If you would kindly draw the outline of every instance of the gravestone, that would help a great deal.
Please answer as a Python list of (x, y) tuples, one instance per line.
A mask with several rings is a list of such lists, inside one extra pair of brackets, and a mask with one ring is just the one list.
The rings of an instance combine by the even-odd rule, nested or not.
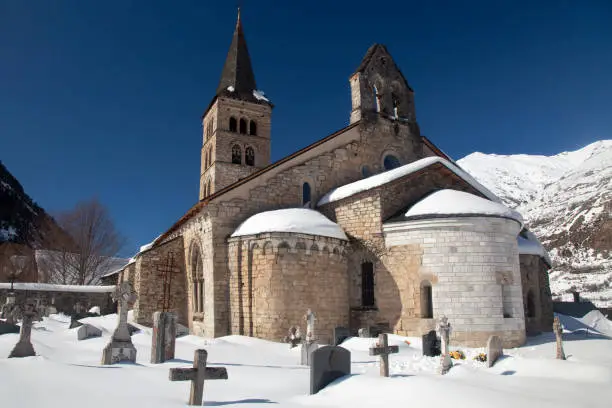
[(350, 332), (348, 328), (342, 327), (335, 327), (333, 333), (334, 341), (334, 345), (336, 346), (340, 344), (346, 339), (350, 337)]
[(309, 366), (311, 365), (312, 353), (319, 348), (317, 343), (313, 341), (314, 342), (303, 342), (301, 346), (301, 365)]
[(82, 303), (83, 302), (77, 301), (74, 306), (74, 310), (75, 314), (79, 315), (85, 312), (85, 308)]
[(363, 338), (370, 338), (370, 332), (368, 328), (367, 327), (363, 327), (358, 330), (358, 337)]
[(290, 348), (292, 348), (296, 347), (302, 342), (302, 338), (301, 333), (299, 327), (295, 326), (292, 326), (289, 330), (287, 335), (284, 340), (285, 342), (290, 344)]
[(306, 314), (305, 316), (307, 328), (306, 330), (306, 334), (305, 341), (308, 342), (313, 342), (316, 340), (315, 333), (315, 322), (316, 318), (315, 314), (310, 310), (312, 309), (308, 309)]
[(562, 336), (563, 328), (557, 315), (556, 317), (555, 315), (553, 323), (553, 330), (555, 334), (556, 338), (556, 359), (566, 360), (566, 358), (563, 347)]
[(225, 367), (206, 367), (207, 359), (207, 351), (203, 349), (197, 349), (194, 354), (193, 368), (174, 368), (170, 369), (169, 377), (170, 381), (191, 381), (191, 389), (188, 404), (191, 405), (201, 406), (203, 400), (204, 380), (216, 380), (220, 379), (227, 380), (228, 376), (227, 371)]
[(312, 362), (310, 370), (310, 394), (314, 394), (322, 389), (335, 380), (351, 373), (351, 360), (349, 351), (339, 346), (324, 346), (312, 352)]
[(36, 305), (34, 301), (28, 298), (24, 306), (22, 316), (22, 323), (20, 331), (20, 336), (18, 342), (10, 353), (9, 358), (34, 356), (36, 355), (33, 347), (31, 343), (31, 331), (34, 318), (36, 315)]
[(7, 334), (16, 334), (20, 332), (20, 328), (18, 325), (14, 324), (7, 323), (2, 321), (0, 321), (0, 335)]
[(16, 294), (13, 292), (9, 292), (7, 296), (6, 301), (1, 310), (0, 317), (6, 319), (6, 324), (15, 324), (18, 320), (20, 316), (20, 309), (16, 302)]
[(128, 304), (135, 302), (136, 296), (129, 282), (126, 281), (117, 286), (112, 295), (113, 301), (118, 302), (118, 324), (108, 344), (103, 350), (103, 352), (101, 364), (106, 365), (124, 361), (136, 362), (136, 349), (132, 343), (127, 321), (128, 308)]
[(174, 358), (175, 354), (176, 327), (178, 317), (176, 313), (172, 312), (155, 312), (153, 315), (153, 331), (151, 357), (151, 363), (158, 364)]
[(72, 314), (71, 319), (69, 327), (70, 329), (78, 327), (79, 327), (84, 324), (80, 322), (80, 320), (89, 317), (99, 317), (97, 316), (99, 315), (87, 312), (86, 313), (82, 313)]
[(490, 336), (487, 342), (487, 367), (492, 367), (498, 358), (503, 355), (503, 347), (501, 337), (494, 335)]
[(57, 314), (57, 309), (54, 305), (51, 305), (47, 306), (47, 311), (46, 309), (45, 315), (48, 316), (52, 314)]
[(449, 371), (452, 366), (451, 358), (449, 352), (449, 342), (451, 331), (451, 326), (446, 316), (442, 316), (438, 324), (438, 331), (440, 332), (441, 348), (441, 353), (439, 373), (443, 375)]
[(90, 309), (88, 312), (89, 313), (97, 315), (101, 315), (101, 310), (99, 306), (95, 306), (91, 308)]
[(83, 324), (77, 328), (77, 338), (79, 341), (91, 338), (100, 337), (102, 336), (102, 331), (98, 328), (88, 324)]
[(422, 336), (422, 350), (423, 356), (427, 356), (432, 357), (439, 356), (441, 353), (440, 344), (435, 330), (431, 330), (426, 334)]
[(389, 354), (399, 353), (399, 348), (397, 345), (393, 346), (388, 346), (388, 335), (385, 333), (379, 334), (378, 343), (375, 347), (371, 347), (369, 350), (369, 356), (380, 356), (380, 375), (384, 377), (389, 377), (389, 363), (388, 358)]

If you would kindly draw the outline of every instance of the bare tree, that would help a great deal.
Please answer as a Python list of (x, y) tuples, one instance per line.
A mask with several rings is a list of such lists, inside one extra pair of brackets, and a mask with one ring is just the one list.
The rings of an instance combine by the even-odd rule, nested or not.
[(119, 251), (123, 248), (125, 240), (118, 232), (105, 207), (96, 199), (77, 204), (73, 209), (59, 214), (55, 217), (59, 225), (70, 237), (55, 243), (56, 251), (47, 251), (39, 262), (45, 268), (48, 281), (53, 283), (83, 285), (95, 284), (103, 274), (116, 263)]

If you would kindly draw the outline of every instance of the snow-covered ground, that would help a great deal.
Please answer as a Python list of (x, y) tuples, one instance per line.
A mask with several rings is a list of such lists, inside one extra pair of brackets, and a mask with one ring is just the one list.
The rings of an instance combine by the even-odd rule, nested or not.
[(612, 407), (612, 340), (596, 334), (595, 328), (612, 336), (612, 323), (594, 311), (582, 319), (561, 318), (569, 332), (564, 335), (568, 361), (556, 361), (554, 338), (551, 334), (531, 338), (527, 346), (505, 351), (507, 355), (490, 369), (470, 358), (483, 350), (463, 349), (468, 359), (457, 362), (446, 377), (435, 374), (439, 359), (422, 357), (419, 339), (390, 336), (390, 344), (399, 344), (400, 352), (391, 356), (391, 378), (379, 378), (377, 358), (369, 356), (367, 350), (375, 339), (350, 338), (342, 344), (351, 351), (353, 375), (337, 381), (315, 395), (309, 396), (309, 369), (299, 365), (299, 348), (290, 350), (288, 345), (240, 336), (230, 336), (211, 340), (188, 335), (177, 340), (176, 360), (158, 365), (149, 365), (151, 329), (145, 328), (131, 337), (138, 350), (137, 363), (100, 366), (101, 350), (107, 343), (116, 321), (116, 315), (88, 318), (88, 322), (103, 329), (103, 337), (76, 341), (76, 329), (68, 329), (69, 317), (54, 315), (35, 325), (32, 335), (34, 347), (39, 356), (20, 359), (6, 359), (18, 336), (13, 334), (0, 336), (0, 404), (1, 408), (76, 407), (141, 407), (153, 408), (185, 406), (189, 392), (189, 382), (169, 382), (168, 368), (191, 366), (195, 348), (208, 349), (210, 366), (226, 366), (230, 380), (207, 381), (205, 385), (204, 404), (210, 406), (261, 407), (271, 404), (281, 407), (300, 407), (325, 406), (357, 408), (431, 406), (506, 408), (523, 407)]

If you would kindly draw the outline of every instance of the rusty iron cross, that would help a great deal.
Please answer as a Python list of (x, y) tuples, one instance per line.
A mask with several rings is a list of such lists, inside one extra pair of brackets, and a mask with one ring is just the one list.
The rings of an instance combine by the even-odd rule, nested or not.
[(206, 367), (207, 359), (207, 351), (203, 349), (197, 349), (194, 354), (193, 368), (171, 368), (169, 376), (170, 381), (191, 381), (191, 389), (188, 405), (201, 406), (203, 400), (204, 380), (228, 380), (228, 375), (225, 367)]
[(174, 268), (174, 252), (169, 252), (167, 256), (164, 264), (158, 266), (158, 270), (160, 273), (162, 280), (163, 293), (162, 302), (162, 311), (165, 312), (169, 311), (170, 307), (171, 299), (171, 292), (172, 278), (175, 273)]
[(376, 347), (371, 347), (369, 350), (369, 355), (374, 356), (380, 356), (380, 375), (384, 377), (389, 377), (389, 359), (388, 361), (389, 354), (394, 354), (399, 352), (399, 348), (397, 345), (393, 346), (388, 345), (388, 334), (380, 334), (378, 339), (378, 343)]

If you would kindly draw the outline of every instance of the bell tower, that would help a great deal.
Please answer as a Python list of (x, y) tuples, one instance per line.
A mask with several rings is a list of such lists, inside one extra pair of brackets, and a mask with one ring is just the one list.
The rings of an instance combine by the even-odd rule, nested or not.
[(200, 189), (199, 197), (201, 200), (270, 164), (270, 141), (272, 104), (257, 88), (240, 16), (240, 10), (238, 10), (238, 16), (232, 40), (221, 75), (216, 93), (202, 118), (203, 134), (203, 144), (201, 152)]

